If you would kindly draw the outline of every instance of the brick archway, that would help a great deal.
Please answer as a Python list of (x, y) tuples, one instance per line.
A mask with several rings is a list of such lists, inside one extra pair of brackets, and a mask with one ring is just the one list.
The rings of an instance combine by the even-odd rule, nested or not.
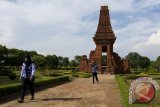
[[(99, 17), (99, 21), (98, 25), (97, 30), (93, 38), (94, 42), (95, 42), (96, 48), (95, 50), (90, 51), (89, 59), (86, 58), (88, 57), (84, 55), (80, 63), (80, 71), (89, 71), (91, 70), (90, 65), (90, 63), (94, 58), (97, 64), (98, 64), (98, 68), (101, 73), (103, 73), (105, 69), (107, 73), (119, 73), (128, 72), (130, 71), (129, 66), (129, 64), (127, 60), (122, 60), (120, 56), (117, 53), (113, 52), (113, 46), (116, 39), (115, 35), (112, 29), (112, 26), (111, 26), (109, 13), (108, 6), (101, 6), (100, 14)], [(105, 66), (102, 67), (102, 52), (106, 52), (107, 54), (107, 66), (103, 67)]]

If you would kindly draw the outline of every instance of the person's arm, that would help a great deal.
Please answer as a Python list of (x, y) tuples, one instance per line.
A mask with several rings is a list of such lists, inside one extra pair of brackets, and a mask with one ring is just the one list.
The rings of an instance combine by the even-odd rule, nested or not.
[(36, 68), (34, 63), (32, 63), (32, 71), (31, 76), (32, 78), (35, 74), (35, 72)]
[(20, 78), (21, 80), (21, 76), (22, 77), (25, 70), (25, 64), (23, 62), (21, 70)]

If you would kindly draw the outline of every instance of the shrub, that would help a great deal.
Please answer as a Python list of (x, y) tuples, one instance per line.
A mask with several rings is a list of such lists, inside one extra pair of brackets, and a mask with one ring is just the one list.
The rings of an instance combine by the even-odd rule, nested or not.
[(144, 73), (141, 73), (137, 76), (142, 77), (148, 77), (148, 74)]
[(69, 71), (67, 71), (62, 74), (71, 74), (73, 72)]
[(15, 73), (11, 73), (11, 75), (10, 73), (8, 77), (11, 79), (9, 80), (15, 80), (17, 77)]
[(91, 77), (91, 74), (87, 74), (83, 75), (79, 75), (80, 78), (87, 78)]
[(133, 74), (139, 74), (143, 72), (138, 71), (134, 71)]
[(56, 76), (62, 76), (62, 74), (58, 73), (53, 73), (48, 76), (58, 77)]
[(136, 79), (140, 77), (148, 77), (148, 74), (142, 73), (138, 74), (131, 74), (126, 76), (125, 78), (128, 79)]
[(16, 84), (5, 85), (5, 86), (0, 87), (0, 95), (1, 97), (7, 95), (14, 94), (12, 93), (20, 92), (21, 88), (21, 84), (20, 83), (16, 83)]
[[(16, 84), (12, 84), (3, 86), (0, 87), (0, 97), (4, 96), (18, 92), (20, 92), (21, 88), (21, 84), (19, 83), (14, 83)], [(38, 87), (43, 86), (49, 84), (55, 84), (66, 81), (69, 81), (69, 77), (67, 76), (61, 76), (57, 77), (48, 79), (40, 80), (35, 82), (35, 87)]]
[(3, 69), (1, 70), (0, 71), (0, 76), (6, 76), (10, 74), (11, 72), (12, 74), (12, 71), (8, 69)]
[(71, 75), (73, 76), (71, 77), (79, 77), (79, 75), (75, 73)]
[(72, 72), (78, 72), (79, 70), (79, 68), (76, 68), (72, 69)]
[(160, 75), (160, 73), (147, 73), (150, 75)]
[(136, 75), (131, 74), (133, 75), (128, 75), (124, 78), (127, 79), (136, 79), (140, 77)]
[(64, 81), (68, 81), (69, 79), (69, 77), (67, 76), (58, 76), (60, 77), (55, 77), (50, 79), (40, 80), (35, 83), (36, 88), (37, 87), (48, 84), (52, 84), (59, 83)]

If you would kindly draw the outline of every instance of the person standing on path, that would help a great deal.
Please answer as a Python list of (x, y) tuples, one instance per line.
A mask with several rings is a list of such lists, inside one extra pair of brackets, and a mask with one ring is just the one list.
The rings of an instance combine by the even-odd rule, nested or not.
[(98, 84), (98, 76), (97, 75), (98, 71), (98, 67), (94, 59), (91, 63), (91, 67), (93, 80), (93, 85), (94, 83), (94, 79), (95, 77)]
[(31, 60), (31, 56), (30, 55), (26, 55), (24, 63), (22, 64), (22, 68), (20, 78), (22, 84), (22, 88), (21, 93), (20, 100), (18, 100), (19, 103), (23, 103), (24, 101), (25, 94), (27, 86), (27, 84), (29, 84), (31, 93), (31, 99), (29, 100), (34, 100), (34, 85), (35, 75), (34, 77), (35, 73), (35, 65)]

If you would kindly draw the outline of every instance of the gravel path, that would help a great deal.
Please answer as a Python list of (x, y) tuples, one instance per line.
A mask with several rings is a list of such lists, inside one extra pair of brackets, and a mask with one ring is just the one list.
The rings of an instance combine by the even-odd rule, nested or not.
[(35, 93), (35, 100), (31, 101), (28, 99), (30, 99), (30, 95), (27, 95), (25, 98), (24, 103), (21, 104), (17, 103), (17, 99), (14, 100), (4, 104), (0, 105), (2, 107), (122, 107), (121, 105), (119, 93), (119, 90), (116, 83), (114, 75), (109, 75), (105, 74), (101, 75), (102, 74), (98, 75), (99, 79), (99, 83), (92, 84), (92, 78), (79, 78), (71, 82), (55, 87), (49, 88), (39, 92)]

